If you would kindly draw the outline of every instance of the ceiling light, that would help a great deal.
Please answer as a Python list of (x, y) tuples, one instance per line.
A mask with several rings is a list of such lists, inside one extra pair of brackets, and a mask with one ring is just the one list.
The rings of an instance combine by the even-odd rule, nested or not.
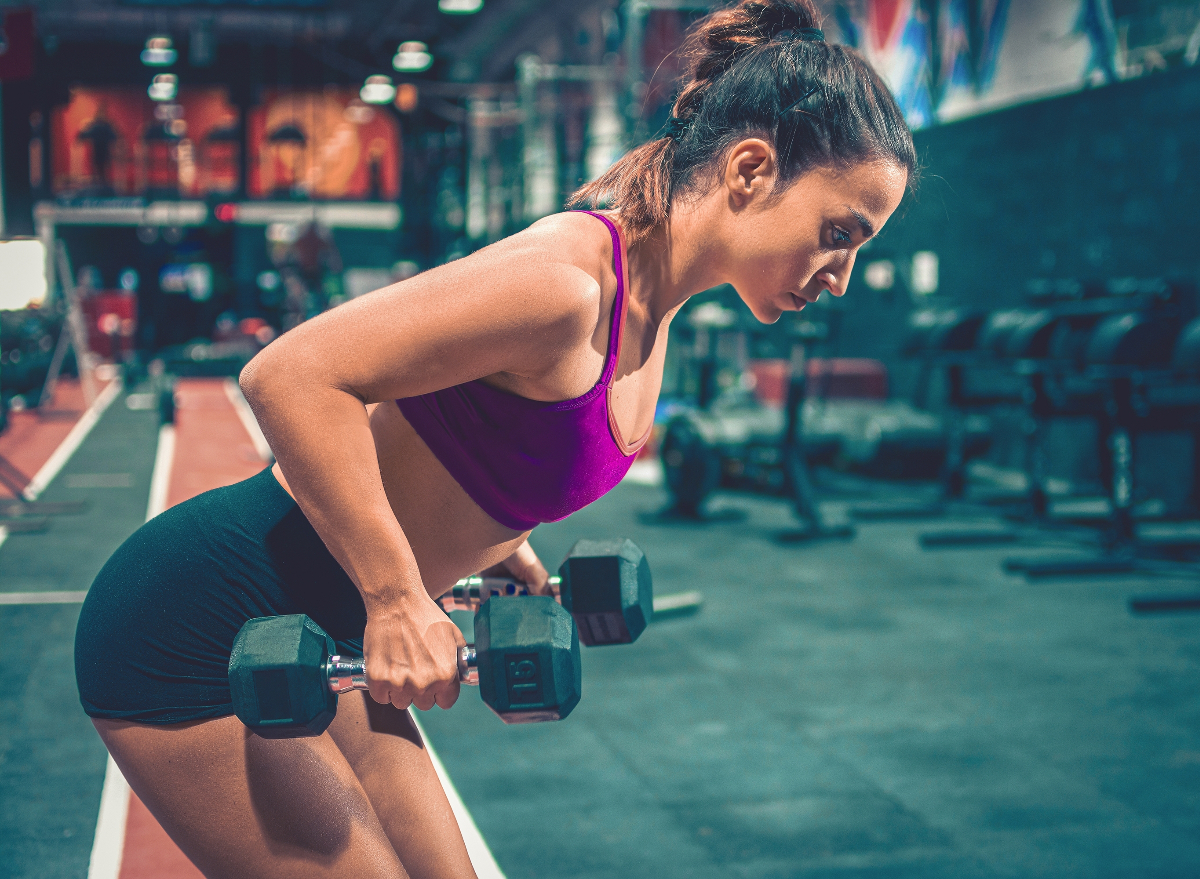
[(160, 35), (150, 37), (146, 42), (145, 47), (140, 56), (142, 63), (148, 66), (170, 66), (175, 62), (177, 55), (170, 37)]
[(448, 14), (456, 14), (461, 15), (477, 13), (483, 7), (483, 0), (439, 0), (438, 8), (442, 12)]
[(360, 97), (364, 103), (373, 104), (390, 104), (396, 95), (396, 89), (390, 77), (383, 75), (372, 75), (367, 78), (360, 92)]
[(155, 101), (174, 101), (178, 91), (178, 77), (174, 74), (157, 74), (148, 89), (148, 96)]
[(419, 41), (409, 41), (400, 44), (392, 62), (394, 68), (399, 71), (414, 73), (424, 72), (432, 66), (433, 58), (429, 52), (426, 44)]

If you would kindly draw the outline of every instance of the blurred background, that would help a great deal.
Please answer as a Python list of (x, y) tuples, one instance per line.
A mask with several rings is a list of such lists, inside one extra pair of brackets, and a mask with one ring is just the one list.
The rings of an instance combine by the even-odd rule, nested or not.
[[(3, 9), (2, 234), (36, 243), (0, 249), (5, 364), (25, 358), (6, 380), (6, 394), (24, 397), (44, 379), (64, 309), (63, 284), (77, 288), (94, 354), (117, 361), (177, 355), (188, 343), (237, 343), (247, 350), (327, 307), (466, 254), (560, 209), (572, 190), (599, 175), (627, 149), (656, 134), (670, 111), (682, 34), (711, 4), (668, 0), (532, 3), (515, 0), (167, 2), (53, 2)], [(927, 173), (920, 193), (862, 258), (851, 288), (853, 308), (840, 329), (839, 355), (878, 357), (896, 372), (898, 393), (912, 393), (913, 371), (897, 360), (909, 312), (943, 300), (999, 307), (1062, 285), (1195, 277), (1197, 256), (1189, 241), (1196, 98), (1191, 70), (1200, 52), (1200, 12), (1193, 3), (1140, 0), (821, 0), (829, 38), (858, 48), (890, 82), (915, 132)]]
[[(588, 653), (587, 694), (570, 723), (504, 728), (475, 701), (421, 717), (483, 834), (480, 876), (1163, 876), (1200, 874), (1200, 704), (1195, 690), (1200, 536), (1200, 2), (1159, 0), (818, 0), (828, 39), (857, 48), (889, 82), (915, 134), (923, 178), (881, 235), (862, 249), (847, 293), (762, 327), (727, 286), (696, 295), (674, 322), (653, 440), (612, 495), (531, 538), (549, 565), (578, 537), (630, 534), (653, 562), (663, 621), (627, 651)], [(0, 637), (30, 672), (6, 693), (0, 723), (0, 876), (197, 876), (120, 779), (76, 704), (70, 647), (79, 600), (106, 558), (152, 511), (255, 473), (273, 459), (232, 379), (263, 345), (322, 311), (475, 251), (561, 209), (571, 193), (663, 128), (676, 93), (677, 51), (690, 25), (716, 4), (694, 0), (44, 0), (0, 7)]]
[[(251, 318), (279, 331), (336, 303), (460, 256), (559, 210), (573, 189), (600, 174), (624, 151), (656, 133), (670, 110), (681, 35), (710, 4), (680, 0), (533, 2), (527, 0), (166, 2), (51, 1), (3, 10), (3, 235), (42, 244), (46, 279), (28, 286), (5, 268), (1, 307), (52, 309), (66, 271), (93, 315), (117, 313), (122, 321), (118, 353), (98, 338), (92, 346), (103, 355), (153, 354), (173, 345), (228, 337), (237, 323)], [(1190, 174), (1199, 13), (1194, 3), (1141, 0), (858, 0), (822, 3), (830, 38), (857, 47), (891, 83), (917, 135), (927, 172), (921, 196), (863, 260), (851, 297), (872, 304), (844, 327), (846, 354), (891, 351), (908, 309), (937, 295), (998, 305), (1018, 301), (1031, 287), (1067, 281), (1195, 275), (1196, 252), (1185, 245), (1196, 176)], [(9, 262), (25, 264), (37, 248), (8, 248)]]

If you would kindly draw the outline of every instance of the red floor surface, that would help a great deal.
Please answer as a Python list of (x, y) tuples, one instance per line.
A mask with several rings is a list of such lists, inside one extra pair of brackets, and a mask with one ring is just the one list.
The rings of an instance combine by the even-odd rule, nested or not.
[[(176, 448), (166, 505), (171, 506), (210, 489), (238, 482), (259, 472), (264, 466), (227, 396), (222, 379), (191, 379), (180, 381), (177, 387)], [(201, 874), (170, 839), (139, 799), (131, 793), (120, 879), (202, 879)]]
[[(0, 454), (25, 475), (26, 481), (33, 477), (71, 430), (87, 408), (79, 381), (75, 379), (62, 379), (57, 386), (53, 404), (43, 411), (31, 410), (9, 412), (9, 426), (0, 436)], [(0, 484), (0, 497), (11, 497), (12, 493)], [(104, 384), (97, 382), (97, 392), (103, 389)]]

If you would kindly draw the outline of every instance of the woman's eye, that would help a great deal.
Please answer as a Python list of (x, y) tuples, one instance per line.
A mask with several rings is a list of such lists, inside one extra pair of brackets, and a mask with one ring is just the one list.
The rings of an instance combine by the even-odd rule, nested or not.
[(852, 237), (851, 233), (839, 227), (834, 226), (833, 228), (832, 237), (835, 244), (842, 245), (848, 244), (852, 241)]

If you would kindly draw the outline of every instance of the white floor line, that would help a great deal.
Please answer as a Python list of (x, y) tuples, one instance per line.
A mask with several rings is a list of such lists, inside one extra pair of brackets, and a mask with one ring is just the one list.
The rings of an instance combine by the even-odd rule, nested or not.
[(45, 592), (8, 592), (0, 593), (0, 605), (70, 604), (75, 603), (82, 603), (86, 595), (86, 591), (47, 591)]
[(409, 711), (420, 734), (458, 822), (469, 856), (479, 879), (505, 879), (505, 877), (434, 749), (428, 735), (419, 722), (416, 710)]
[[(95, 400), (31, 480), (24, 490), (23, 495), (27, 501), (35, 501), (65, 465), (122, 389), (121, 380), (118, 378), (113, 380)], [(0, 526), (0, 546), (4, 543), (8, 536), (8, 530)]]
[(130, 797), (130, 791), (127, 782), (109, 755), (102, 794), (94, 844), (91, 853), (87, 879), (117, 879), (121, 865)]
[[(89, 866), (88, 879), (118, 879), (121, 865), (130, 797), (130, 787), (110, 755), (107, 764), (99, 814)], [(175, 449), (175, 431), (172, 425), (167, 424), (160, 427), (146, 515), (147, 522), (165, 509)]]
[(259, 457), (265, 462), (274, 462), (274, 455), (248, 403), (245, 399), (236, 381), (232, 378), (226, 378), (224, 385), (226, 394), (250, 438)]
[(146, 517), (147, 522), (165, 510), (172, 466), (175, 452), (176, 437), (174, 425), (165, 424), (160, 427), (155, 461), (151, 480)]

